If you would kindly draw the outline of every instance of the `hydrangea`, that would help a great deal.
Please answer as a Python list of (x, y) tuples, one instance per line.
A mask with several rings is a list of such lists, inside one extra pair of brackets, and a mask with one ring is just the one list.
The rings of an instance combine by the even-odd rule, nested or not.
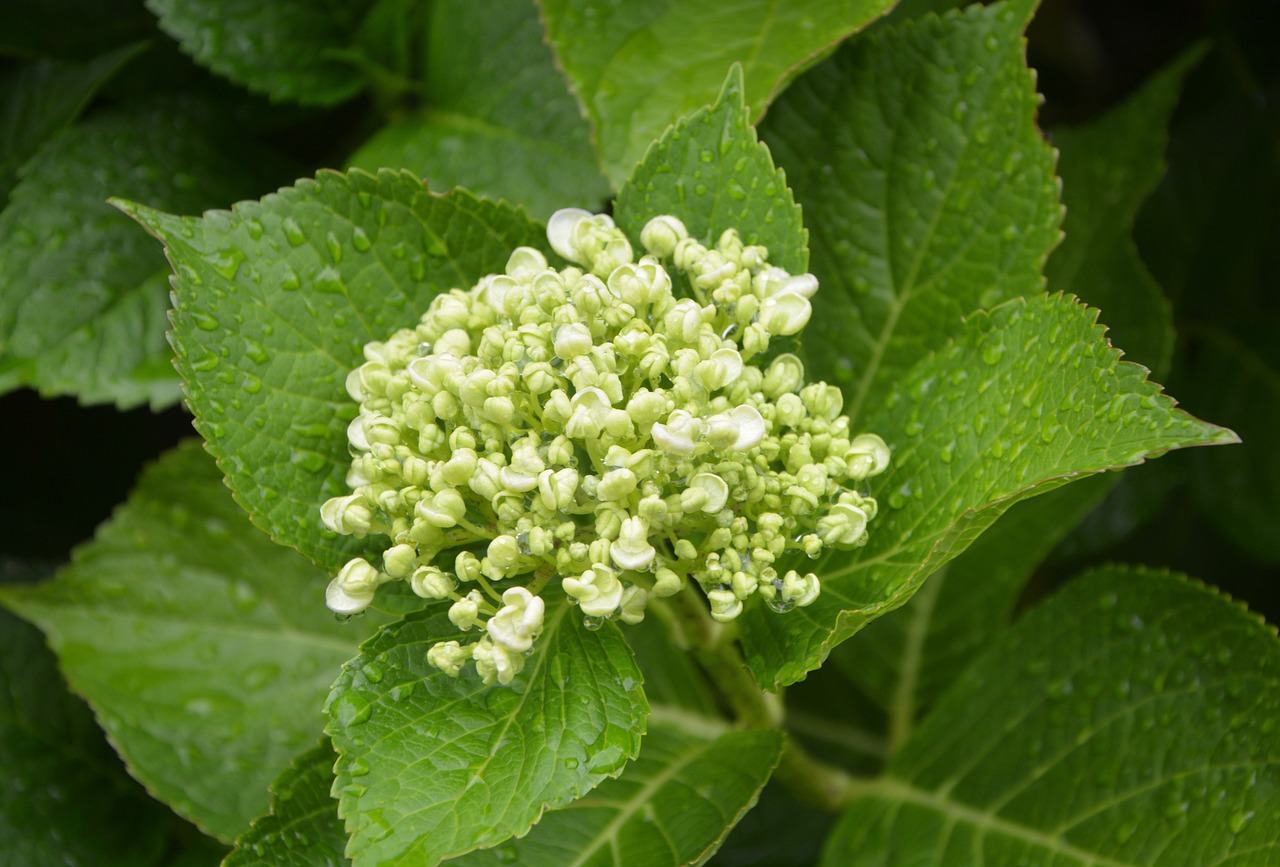
[(353, 493), (324, 503), (322, 520), (334, 533), (390, 538), (379, 567), (359, 557), (346, 565), (328, 586), (328, 605), (347, 615), (366, 609), (381, 584), (401, 579), (424, 599), (450, 600), (449, 616), (461, 639), (439, 642), (427, 655), (432, 664), (455, 676), (469, 660), (486, 682), (508, 683), (520, 672), (544, 622), (543, 588), (556, 579), (592, 628), (609, 618), (632, 624), (643, 620), (649, 600), (700, 587), (716, 620), (733, 620), (756, 595), (777, 612), (812, 603), (821, 591), (819, 578), (794, 566), (828, 549), (862, 546), (878, 506), (860, 482), (885, 470), (890, 452), (878, 435), (851, 432), (838, 387), (806, 381), (802, 360), (770, 344), (799, 333), (809, 319), (816, 278), (770, 266), (766, 248), (747, 244), (730, 228), (711, 249), (694, 240), (676, 217), (659, 216), (644, 226), (640, 258), (609, 217), (568, 208), (553, 215), (548, 225), (549, 246), (575, 266), (553, 269), (539, 251), (522, 247), (512, 253), (504, 272), (436, 297), (417, 325), (365, 346), (366, 362), (349, 374), (346, 388), (361, 410), (348, 429), (353, 460), (347, 479)]

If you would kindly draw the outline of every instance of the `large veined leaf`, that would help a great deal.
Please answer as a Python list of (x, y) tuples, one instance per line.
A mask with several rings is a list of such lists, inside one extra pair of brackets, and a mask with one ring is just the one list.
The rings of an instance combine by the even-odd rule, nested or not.
[(180, 212), (195, 212), (249, 193), (256, 186), (252, 168), (247, 168), (194, 110), (139, 109), (102, 113), (59, 134), (25, 165), (8, 207), (0, 215), (0, 393), (26, 385), (51, 395), (72, 394), (85, 403), (115, 402), (121, 408), (147, 402), (156, 407), (175, 403), (180, 393), (165, 338), (167, 298), (165, 259), (144, 234), (104, 203), (109, 196), (121, 194)]
[(1120, 353), (1109, 346), (1092, 310), (1066, 296), (1012, 299), (991, 312), (972, 315), (952, 343), (918, 363), (867, 421), (867, 427), (883, 436), (894, 454), (889, 470), (872, 481), (872, 492), (882, 504), (867, 545), (852, 552), (835, 552), (816, 565), (823, 591), (815, 603), (780, 616), (755, 607), (744, 614), (744, 644), (753, 670), (766, 687), (792, 682), (823, 661), (830, 649), (874, 618), (905, 602), (928, 576), (958, 554), (1015, 501), (1058, 487), (1084, 475), (1136, 464), (1174, 448), (1239, 441), (1233, 433), (1186, 415), (1146, 377), (1145, 368), (1119, 360)]
[(329, 699), (329, 731), (339, 755), (335, 790), (351, 839), (347, 852), (357, 867), (430, 864), (525, 833), (545, 810), (563, 807), (608, 778), (617, 776), (638, 753), (648, 707), (641, 685), (640, 672), (617, 626), (608, 622), (596, 631), (588, 630), (578, 609), (565, 596), (543, 593), (548, 600), (544, 629), (524, 670), (508, 687), (487, 686), (472, 672), (455, 679), (427, 663), (426, 652), (437, 641), (463, 637), (440, 609), (415, 612), (382, 630), (362, 647), (362, 654), (345, 665)]
[(275, 867), (344, 867), (349, 863), (343, 854), (347, 838), (337, 814), (337, 803), (330, 795), (335, 757), (331, 743), (325, 742), (299, 756), (271, 785), (272, 795), (270, 813), (254, 821), (252, 828), (236, 841), (236, 848), (222, 863), (222, 867), (248, 867), (265, 864)]
[(0, 209), (4, 206), (15, 183), (18, 168), (35, 153), (41, 143), (75, 119), (100, 87), (141, 49), (139, 44), (109, 52), (82, 64), (60, 64), (46, 60), (24, 66), (0, 80)]
[[(1009, 622), (1017, 595), (1035, 567), (1123, 476), (1107, 473), (1017, 506), (955, 560), (933, 576), (903, 608), (870, 624), (832, 657), (849, 676), (890, 711), (891, 729), (898, 746), (913, 722)], [(1076, 292), (1098, 308), (1109, 326), (1119, 322), (1119, 337), (1109, 328), (1108, 337), (1126, 351), (1126, 357), (1165, 371), (1174, 336), (1168, 304), (1139, 258), (1130, 236), (1134, 215), (1161, 176), (1165, 136), (1155, 133), (1166, 128), (1185, 70), (1199, 55), (1192, 53), (1171, 64), (1125, 102), (1094, 122), (1054, 133), (1067, 211), (1064, 242), (1051, 254), (1046, 270), (1051, 286)]]
[(560, 207), (579, 207), (597, 211), (609, 195), (608, 185), (596, 166), (587, 126), (545, 43), (533, 0), (453, 0), (433, 4), (423, 77), (430, 84), (421, 110), (380, 130), (351, 157), (349, 165), (372, 170), (381, 167), (410, 168), (441, 189), (462, 185), (475, 192), (523, 205), (544, 219)]
[(711, 247), (725, 229), (736, 228), (746, 244), (763, 244), (770, 250), (770, 262), (793, 273), (804, 273), (808, 266), (808, 236), (783, 173), (776, 169), (767, 147), (758, 141), (743, 100), (744, 90), (741, 66), (734, 65), (715, 103), (682, 118), (651, 147), (618, 195), (615, 211), (616, 223), (637, 240), (649, 218), (669, 213), (683, 220), (692, 237)]
[(948, 692), (880, 779), (872, 782), (844, 816), (829, 841), (823, 863), (829, 867), (883, 865), (1022, 864), (1199, 867), (1271, 864), (1280, 854), (1280, 742), (1274, 735), (1280, 708), (1280, 646), (1274, 630), (1238, 606), (1178, 576), (1112, 567), (1080, 579), (1019, 622)]
[(741, 816), (751, 808), (780, 755), (783, 735), (775, 730), (727, 731), (717, 736), (669, 726), (655, 726), (646, 736), (640, 756), (618, 779), (604, 782), (590, 794), (564, 808), (545, 815), (527, 836), (493, 849), (472, 853), (449, 863), (473, 866), (515, 864), (531, 867), (675, 867), (704, 863)]
[(147, 7), (158, 16), (160, 29), (180, 42), (182, 49), (200, 64), (225, 77), (274, 99), (319, 105), (338, 103), (354, 95), (365, 82), (358, 66), (340, 56), (351, 49), (356, 25), (373, 0), (275, 0), (265, 3), (254, 0), (147, 0)]
[(840, 40), (871, 22), (893, 5), (889, 0), (730, 0), (663, 0), (641, 3), (618, 0), (540, 0), (548, 37), (594, 127), (599, 157), (606, 175), (619, 186), (651, 141), (679, 117), (711, 101), (733, 62), (744, 64), (746, 101), (761, 113), (777, 93)]
[(478, 199), (462, 190), (437, 197), (411, 172), (327, 172), (260, 200), (197, 218), (179, 218), (126, 202), (119, 205), (160, 238), (176, 271), (172, 339), (197, 429), (204, 435), (238, 499), (258, 525), (283, 544), (291, 545), (333, 571), (370, 542), (334, 537), (320, 524), (319, 505), (349, 490), (344, 481), (350, 461), (345, 428), (358, 409), (343, 385), (348, 372), (363, 361), (363, 345), (415, 324), (436, 294), (454, 287), (469, 288), (483, 275), (501, 271), (515, 246), (546, 247), (541, 228), (518, 209)]
[(1041, 289), (1044, 259), (1058, 239), (1061, 216), (1052, 152), (1034, 124), (1039, 98), (1024, 60), (1021, 34), (1035, 4), (1026, 0), (1011, 0), (883, 27), (844, 46), (835, 56), (803, 77), (772, 107), (761, 132), (789, 178), (811, 234), (811, 269), (821, 284), (804, 338), (804, 353), (814, 376), (840, 385), (846, 394), (846, 413), (859, 422), (874, 402), (921, 357), (941, 345), (970, 311)]
[(4, 590), (3, 603), (43, 628), (73, 689), (87, 699), (132, 772), (152, 793), (214, 835), (233, 840), (267, 805), (267, 787), (278, 769), (315, 740), (323, 724), (323, 702), (334, 672), (375, 624), (370, 620), (338, 624), (322, 601), (327, 576), (295, 553), (274, 544), (253, 528), (227, 492), (211, 459), (194, 443), (187, 443), (148, 468), (128, 501), (48, 584)]
[(0, 733), (0, 767), (4, 768), (0, 789), (0, 838), (6, 843), (0, 853), (0, 866), (11, 867), (61, 863), (84, 864), (108, 862), (119, 867), (148, 867), (158, 864), (164, 843), (164, 810), (131, 781), (103, 738), (87, 706), (63, 689), (55, 660), (38, 630), (0, 609)]

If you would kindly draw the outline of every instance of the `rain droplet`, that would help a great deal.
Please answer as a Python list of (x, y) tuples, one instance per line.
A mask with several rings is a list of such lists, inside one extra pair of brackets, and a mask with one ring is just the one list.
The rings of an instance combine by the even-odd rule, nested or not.
[(298, 222), (292, 217), (285, 217), (282, 223), (282, 230), (289, 244), (293, 247), (298, 247), (302, 245), (306, 242), (306, 236)]

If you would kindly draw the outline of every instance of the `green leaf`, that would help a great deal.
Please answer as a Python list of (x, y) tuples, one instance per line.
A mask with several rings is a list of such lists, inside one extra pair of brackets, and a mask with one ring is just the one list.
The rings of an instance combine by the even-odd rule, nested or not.
[(1011, 622), (1015, 602), (1034, 569), (1067, 534), (1106, 494), (1116, 473), (1091, 477), (1016, 505), (952, 561), (940, 568), (903, 607), (875, 620), (834, 651), (828, 664), (833, 664), (890, 713), (890, 735), (898, 746), (916, 719)]
[(1044, 259), (1058, 239), (1061, 216), (1051, 150), (1034, 125), (1039, 98), (1023, 58), (1022, 30), (1034, 5), (1030, 0), (1012, 0), (881, 28), (845, 46), (833, 58), (804, 76), (772, 108), (761, 133), (789, 177), (812, 236), (812, 270), (821, 284), (804, 340), (805, 354), (816, 377), (840, 385), (846, 394), (846, 412), (859, 424), (872, 402), (924, 355), (940, 346), (970, 311), (1041, 290)]
[(823, 863), (832, 867), (871, 865), (1025, 864), (1199, 867), (1271, 863), (1280, 847), (1280, 742), (1273, 734), (1280, 708), (1280, 647), (1273, 629), (1238, 606), (1178, 576), (1112, 567), (1082, 578), (1019, 622), (950, 690), (880, 780), (870, 783), (830, 837)]
[(559, 208), (574, 206), (599, 211), (610, 189), (596, 167), (587, 127), (544, 41), (533, 2), (448, 0), (433, 5), (424, 76), (430, 87), (422, 110), (377, 132), (351, 159), (349, 165), (372, 170), (380, 167), (409, 168), (441, 189), (460, 185), (493, 198), (503, 198), (545, 218)]
[(165, 337), (167, 300), (165, 259), (144, 234), (104, 203), (108, 195), (123, 194), (177, 211), (198, 211), (250, 191), (255, 182), (233, 151), (190, 112), (156, 109), (101, 113), (53, 138), (25, 165), (8, 207), (0, 215), (0, 393), (29, 385), (48, 395), (74, 394), (83, 403), (113, 402), (122, 408), (148, 402), (156, 408), (176, 402), (180, 392)]
[(180, 42), (183, 51), (209, 70), (273, 99), (312, 105), (331, 105), (349, 99), (365, 84), (357, 66), (338, 57), (351, 48), (353, 33), (373, 0), (275, 0), (265, 3), (254, 0), (147, 0), (146, 5), (157, 16), (160, 29)]
[(75, 119), (102, 85), (141, 50), (141, 44), (110, 51), (84, 64), (60, 64), (47, 60), (23, 66), (0, 81), (0, 209), (4, 206), (16, 182), (19, 167), (31, 157), (43, 142)]
[(334, 537), (320, 524), (319, 508), (328, 498), (349, 492), (344, 479), (350, 463), (345, 427), (358, 411), (344, 387), (347, 373), (363, 361), (363, 345), (415, 324), (434, 296), (453, 287), (468, 288), (487, 273), (500, 272), (515, 246), (545, 247), (545, 234), (522, 211), (456, 191), (444, 197), (433, 195), (411, 172), (327, 173), (262, 199), (199, 218), (179, 218), (126, 202), (118, 205), (160, 238), (176, 271), (172, 339), (197, 429), (205, 436), (234, 493), (259, 527), (332, 571), (376, 542)]
[(653, 139), (678, 118), (711, 101), (733, 62), (744, 65), (746, 100), (760, 113), (793, 78), (843, 39), (868, 24), (892, 5), (891, 0), (788, 0), (785, 4), (768, 0), (663, 0), (642, 4), (608, 0), (540, 0), (548, 37), (595, 129), (597, 147), (605, 173), (617, 187), (627, 176)]
[(735, 64), (714, 104), (682, 118), (650, 148), (619, 194), (614, 214), (619, 226), (636, 239), (650, 218), (669, 213), (682, 219), (692, 236), (711, 247), (726, 228), (737, 228), (745, 244), (764, 244), (770, 251), (770, 262), (793, 273), (804, 273), (808, 267), (808, 234), (782, 172), (776, 169), (767, 147), (759, 143), (745, 104), (742, 67)]
[(47, 650), (39, 631), (0, 609), (0, 755), (0, 765), (4, 770), (0, 788), (0, 837), (4, 842), (0, 863), (4, 867), (27, 867), (31, 865), (108, 863), (120, 867), (149, 867), (158, 863), (164, 844), (166, 812), (129, 779), (96, 725), (87, 707), (63, 688), (53, 655)]
[(153, 20), (138, 0), (41, 0), (41, 2), (0, 4), (0, 54), (19, 57), (48, 57), (83, 60), (153, 34)]
[(1280, 540), (1275, 532), (1276, 516), (1280, 514), (1280, 460), (1275, 453), (1273, 437), (1280, 422), (1280, 355), (1275, 346), (1275, 317), (1252, 328), (1240, 328), (1235, 334), (1219, 329), (1202, 329), (1197, 332), (1197, 351), (1187, 387), (1199, 406), (1237, 427), (1244, 443), (1251, 447), (1242, 454), (1197, 460), (1193, 463), (1192, 489), (1203, 510), (1232, 541), (1267, 564), (1280, 564)]
[(1127, 356), (1162, 375), (1169, 370), (1174, 334), (1170, 304), (1141, 259), (1131, 235), (1137, 212), (1164, 174), (1164, 151), (1169, 140), (1165, 130), (1179, 96), (1184, 76), (1204, 52), (1194, 49), (1163, 69), (1122, 104), (1088, 125), (1054, 130), (1053, 139), (1059, 151), (1059, 169), (1063, 182), (1065, 240), (1051, 255), (1044, 269), (1050, 288), (1075, 293), (1088, 303), (1100, 307), (1114, 343), (1126, 351)]
[(213, 463), (196, 443), (187, 443), (148, 468), (130, 498), (49, 584), (4, 591), (3, 602), (44, 629), (72, 688), (87, 699), (136, 778), (179, 813), (221, 839), (234, 839), (267, 805), (267, 787), (277, 770), (314, 741), (323, 722), (321, 708), (334, 670), (354, 653), (357, 643), (376, 624), (337, 624), (322, 602), (327, 577), (296, 554), (277, 546), (253, 529), (221, 483)]
[(746, 811), (750, 809), (780, 756), (782, 733), (772, 730), (727, 731), (717, 737), (668, 726), (654, 726), (645, 738), (639, 758), (616, 780), (606, 781), (585, 798), (544, 816), (527, 836), (492, 849), (469, 854), (449, 863), (470, 866), (516, 864), (532, 867), (662, 867), (704, 863)]
[(254, 821), (252, 828), (236, 841), (236, 848), (222, 863), (222, 867), (251, 867), (268, 863), (274, 867), (342, 867), (350, 862), (342, 855), (347, 839), (337, 812), (337, 803), (330, 795), (335, 757), (331, 744), (327, 741), (296, 758), (272, 783), (270, 813)]
[(641, 685), (641, 674), (617, 626), (609, 622), (591, 632), (565, 595), (548, 597), (545, 628), (523, 673), (509, 687), (485, 686), (473, 672), (456, 679), (427, 663), (426, 652), (437, 641), (463, 637), (440, 609), (416, 612), (381, 631), (362, 647), (362, 655), (346, 664), (329, 698), (329, 731), (339, 755), (335, 792), (352, 839), (346, 852), (356, 865), (425, 865), (524, 834), (545, 810), (565, 806), (607, 778), (617, 776), (638, 753), (648, 707)]
[(743, 618), (744, 642), (752, 668), (765, 686), (792, 682), (820, 664), (833, 647), (874, 618), (904, 603), (927, 577), (964, 549), (1014, 502), (1055, 488), (1084, 475), (1136, 464), (1174, 448), (1239, 441), (1232, 432), (1198, 420), (1177, 409), (1138, 365), (1119, 361), (1119, 352), (1108, 346), (1091, 310), (1067, 296), (1012, 299), (991, 312), (972, 315), (954, 342), (918, 363), (868, 421), (867, 428), (882, 434), (893, 453), (889, 471), (873, 480), (872, 493), (882, 505), (866, 546), (851, 552), (836, 552), (817, 565), (823, 590), (816, 603), (781, 616), (753, 607)]

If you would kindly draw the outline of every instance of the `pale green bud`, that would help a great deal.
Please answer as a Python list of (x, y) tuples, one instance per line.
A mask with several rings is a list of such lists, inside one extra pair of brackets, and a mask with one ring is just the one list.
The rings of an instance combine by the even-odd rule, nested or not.
[(672, 596), (684, 588), (685, 582), (680, 574), (668, 568), (660, 567), (655, 574), (655, 581), (652, 591), (655, 596), (661, 598)]
[(683, 299), (672, 307), (663, 317), (663, 322), (667, 336), (682, 343), (689, 344), (697, 341), (704, 319), (703, 310), (697, 302), (691, 299)]
[(529, 281), (548, 268), (548, 264), (542, 253), (534, 248), (526, 247), (517, 247), (512, 253), (508, 260), (505, 269), (506, 274), (520, 281)]
[(799, 396), (793, 393), (785, 393), (776, 399), (774, 410), (774, 419), (780, 425), (793, 428), (798, 425), (808, 416), (808, 412)]
[(431, 494), (425, 494), (414, 507), (415, 515), (435, 527), (446, 528), (456, 526), (465, 514), (466, 508), (464, 499), (456, 489), (446, 488), (445, 490)]
[(383, 554), (383, 571), (388, 575), (394, 578), (404, 578), (416, 567), (417, 549), (411, 544), (398, 544), (386, 550)]
[(724, 508), (728, 498), (729, 489), (727, 484), (720, 476), (709, 473), (698, 473), (689, 479), (689, 486), (681, 494), (681, 507), (685, 512), (700, 511), (708, 513), (716, 513)]
[(493, 643), (486, 637), (470, 647), (476, 666), (476, 670), (486, 685), (490, 685), (496, 681), (503, 685), (508, 685), (523, 668), (525, 660), (524, 654), (511, 651), (502, 645)]
[(336, 533), (355, 536), (359, 538), (364, 536), (371, 530), (373, 514), (364, 498), (357, 493), (343, 497), (333, 498), (325, 502), (321, 509), (322, 521), (327, 528)]
[(671, 256), (679, 242), (688, 238), (688, 232), (684, 224), (676, 217), (664, 215), (652, 218), (644, 227), (641, 232), (641, 242), (647, 251), (657, 256), (665, 258)]
[(746, 600), (756, 591), (758, 584), (758, 579), (756, 576), (744, 571), (739, 571), (734, 573), (731, 582), (731, 588), (735, 596), (741, 600)]
[(578, 600), (584, 614), (595, 617), (607, 617), (612, 615), (620, 604), (623, 591), (623, 586), (611, 568), (597, 563), (594, 567), (585, 571), (577, 578), (565, 578), (562, 583), (564, 591), (570, 596)]
[(441, 466), (441, 474), (444, 481), (451, 485), (460, 485), (468, 483), (475, 474), (478, 464), (478, 456), (474, 448), (456, 448), (453, 452), (448, 461)]
[(828, 514), (818, 519), (816, 531), (824, 544), (847, 547), (858, 544), (866, 534), (867, 520), (866, 512), (855, 506), (844, 503), (837, 503)]
[(456, 588), (456, 581), (437, 567), (429, 566), (419, 566), (413, 573), (410, 579), (411, 588), (416, 595), (423, 598), (436, 600), (450, 597)]
[(812, 307), (808, 299), (800, 295), (787, 293), (768, 297), (760, 304), (759, 322), (770, 335), (783, 336), (796, 334), (806, 326), (812, 314)]
[(698, 555), (697, 547), (690, 541), (686, 539), (679, 539), (674, 546), (674, 552), (679, 559), (684, 560), (695, 560)]
[(800, 607), (804, 607), (814, 602), (820, 593), (820, 584), (816, 575), (811, 572), (801, 577), (794, 569), (787, 572), (783, 579), (781, 591), (781, 595), (784, 601), (791, 602)]
[(593, 345), (590, 331), (584, 324), (574, 323), (561, 326), (557, 329), (554, 344), (554, 349), (557, 356), (565, 360), (569, 360), (585, 354), (591, 350)]
[(463, 551), (456, 556), (454, 567), (454, 572), (461, 581), (475, 582), (481, 575), (481, 561), (473, 553)]
[(471, 354), (472, 344), (470, 335), (463, 328), (456, 328), (445, 332), (434, 342), (433, 349), (436, 354), (452, 356), (460, 358)]
[(545, 606), (543, 600), (522, 587), (512, 587), (503, 592), (503, 606), (487, 623), (486, 630), (493, 642), (511, 651), (523, 653), (531, 648), (533, 640), (542, 629)]
[(438, 643), (428, 650), (427, 657), (429, 664), (439, 669), (450, 676), (457, 678), (460, 674), (462, 665), (472, 657), (472, 646), (461, 646), (457, 640)]
[(496, 577), (505, 577), (511, 569), (515, 568), (519, 562), (521, 554), (517, 540), (514, 536), (507, 534), (501, 534), (491, 540), (487, 549), (487, 559), (492, 569), (499, 573)]
[(597, 497), (604, 501), (620, 501), (627, 497), (636, 488), (638, 481), (636, 475), (628, 468), (619, 468), (606, 473), (601, 477), (597, 487)]
[(744, 367), (742, 357), (738, 351), (728, 348), (722, 348), (714, 351), (707, 360), (698, 364), (694, 371), (694, 375), (708, 391), (714, 391), (729, 385), (741, 375)]
[(636, 264), (623, 264), (616, 268), (609, 274), (607, 285), (620, 299), (638, 310), (643, 307), (656, 302), (671, 293), (671, 279), (663, 267), (653, 257), (645, 256)]
[(632, 585), (625, 589), (622, 596), (618, 617), (624, 623), (631, 625), (638, 624), (644, 620), (648, 595), (647, 591), (638, 586)]
[(889, 464), (890, 454), (888, 447), (880, 436), (868, 433), (857, 436), (851, 443), (845, 457), (848, 465), (848, 475), (855, 479), (861, 479), (877, 475), (885, 470)]
[(720, 622), (727, 622), (736, 618), (743, 609), (743, 603), (730, 589), (716, 589), (707, 592), (707, 597), (710, 604), (712, 618)]
[(633, 395), (626, 405), (626, 410), (636, 425), (641, 426), (650, 426), (656, 421), (671, 411), (671, 402), (663, 393), (651, 391), (646, 388), (642, 388)]
[(614, 563), (619, 569), (640, 571), (647, 570), (653, 562), (656, 552), (654, 548), (648, 541), (648, 527), (641, 517), (630, 517), (622, 522), (618, 538), (611, 546), (610, 553)]
[(384, 394), (391, 377), (390, 369), (382, 362), (368, 362), (352, 370), (346, 379), (346, 388), (349, 395), (359, 403)]
[(786, 394), (798, 391), (804, 384), (804, 364), (796, 355), (785, 353), (776, 357), (770, 364), (763, 381), (762, 389), (766, 397), (776, 400)]
[(666, 423), (654, 423), (651, 427), (651, 435), (655, 443), (666, 452), (683, 455), (692, 455), (696, 450), (698, 441), (702, 439), (704, 428), (704, 422), (683, 410), (675, 410), (669, 416)]
[(574, 504), (580, 478), (577, 470), (572, 468), (565, 468), (557, 471), (545, 470), (539, 474), (538, 481), (539, 492), (545, 505), (550, 509), (557, 511), (564, 511)]
[(338, 574), (329, 584), (326, 590), (326, 602), (328, 607), (337, 614), (350, 615), (364, 611), (372, 601), (377, 587), (382, 583), (382, 575), (363, 558), (354, 558), (341, 568)]
[(506, 490), (522, 493), (532, 490), (538, 486), (538, 475), (546, 468), (535, 447), (526, 443), (514, 451), (510, 464), (500, 470), (499, 476)]

